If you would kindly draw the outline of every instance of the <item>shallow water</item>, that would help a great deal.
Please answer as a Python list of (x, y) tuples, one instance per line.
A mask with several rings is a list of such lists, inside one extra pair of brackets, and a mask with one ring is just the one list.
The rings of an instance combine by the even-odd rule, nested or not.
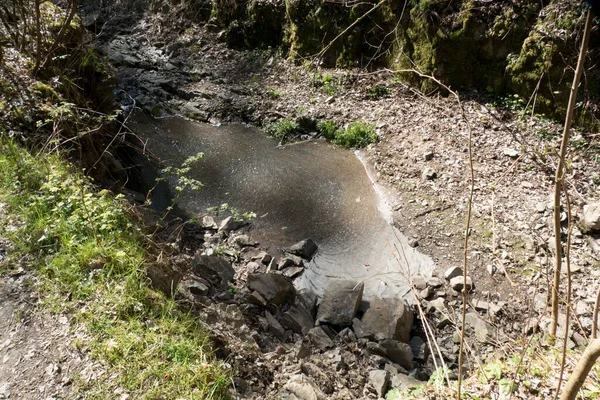
[(405, 296), (408, 292), (407, 274), (430, 276), (434, 265), (432, 260), (409, 246), (405, 237), (384, 219), (386, 205), (375, 189), (358, 157), (351, 151), (335, 147), (321, 141), (303, 142), (277, 147), (277, 142), (255, 129), (240, 125), (214, 126), (196, 123), (178, 117), (158, 120), (143, 116), (136, 116), (132, 125), (137, 134), (147, 141), (147, 148), (168, 165), (179, 166), (186, 158), (199, 152), (205, 153), (203, 159), (194, 165), (190, 175), (205, 186), (198, 192), (185, 192), (178, 205), (189, 214), (203, 213), (206, 208), (226, 203), (242, 211), (253, 211), (258, 215), (252, 224), (251, 237), (270, 249), (286, 247), (305, 238), (312, 238), (319, 246), (318, 252), (308, 268), (296, 282), (298, 287), (310, 287), (320, 295), (328, 278), (349, 278), (365, 281), (365, 298)]

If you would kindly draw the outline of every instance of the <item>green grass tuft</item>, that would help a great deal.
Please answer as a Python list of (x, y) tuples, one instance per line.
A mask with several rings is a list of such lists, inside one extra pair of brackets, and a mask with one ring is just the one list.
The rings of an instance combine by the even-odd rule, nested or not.
[(97, 192), (85, 177), (56, 155), (32, 154), (3, 137), (0, 141), (0, 201), (7, 203), (13, 217), (21, 222), (17, 231), (6, 230), (7, 221), (1, 221), (0, 228), (15, 244), (15, 259), (28, 254), (31, 265), (37, 268), (41, 283), (38, 289), (45, 296), (44, 305), (50, 312), (72, 312), (74, 319), (87, 328), (92, 337), (89, 345), (92, 357), (101, 361), (108, 371), (101, 378), (89, 383), (79, 382), (87, 398), (105, 398), (107, 393), (123, 390), (133, 398), (148, 399), (166, 398), (217, 399), (226, 398), (232, 373), (215, 359), (210, 350), (208, 335), (193, 315), (183, 312), (173, 300), (155, 292), (148, 285), (144, 267), (149, 258), (141, 228), (124, 200), (105, 191)]
[(288, 118), (284, 118), (276, 122), (270, 123), (265, 125), (264, 128), (267, 134), (271, 136), (279, 139), (296, 134), (297, 134), (299, 130), (299, 126), (297, 122), (293, 120)]
[(334, 143), (347, 148), (359, 148), (376, 141), (378, 137), (374, 126), (360, 121), (356, 121), (349, 124), (345, 130), (337, 132), (334, 139)]

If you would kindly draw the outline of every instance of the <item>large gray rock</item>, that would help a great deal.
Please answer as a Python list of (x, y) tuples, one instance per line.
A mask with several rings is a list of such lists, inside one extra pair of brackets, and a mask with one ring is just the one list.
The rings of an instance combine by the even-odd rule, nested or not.
[(281, 322), (282, 325), (296, 333), (302, 334), (306, 334), (310, 329), (314, 327), (314, 321), (310, 311), (301, 305), (293, 306), (287, 311), (282, 315)]
[(600, 203), (594, 203), (590, 204), (584, 205), (582, 219), (583, 225), (587, 230), (592, 231), (600, 231)]
[(386, 339), (379, 342), (380, 346), (385, 350), (386, 357), (393, 362), (394, 362), (406, 369), (409, 370), (413, 368), (413, 354), (411, 348), (408, 344), (389, 339)]
[(305, 239), (297, 243), (287, 249), (288, 252), (296, 255), (301, 257), (305, 259), (310, 259), (316, 251), (318, 247), (315, 242), (311, 239)]
[(239, 220), (235, 220), (234, 218), (230, 216), (221, 221), (220, 225), (219, 223), (218, 231), (223, 231), (227, 233), (233, 230), (235, 230), (247, 225), (246, 221)]
[(294, 395), (297, 399), (302, 400), (326, 400), (328, 397), (318, 387), (311, 378), (303, 374), (299, 374), (291, 377), (284, 386), (284, 390), (289, 393)]
[(248, 276), (247, 284), (248, 288), (257, 292), (268, 302), (278, 306), (287, 303), (291, 303), (295, 296), (295, 289), (290, 278), (278, 274), (262, 273), (255, 273)]
[(374, 388), (379, 398), (383, 397), (387, 392), (390, 376), (388, 371), (384, 370), (373, 370), (369, 372), (369, 382)]
[(314, 327), (308, 332), (307, 336), (309, 341), (313, 348), (320, 350), (326, 349), (334, 346), (334, 343), (325, 332), (321, 327)]
[(410, 338), (410, 332), (412, 328), (414, 320), (414, 316), (412, 311), (404, 301), (392, 298), (380, 299), (375, 298), (371, 301), (369, 306), (362, 319), (362, 327), (371, 332), (376, 338), (380, 339), (384, 338), (398, 340), (407, 343)]
[(358, 310), (363, 295), (364, 284), (348, 280), (330, 280), (325, 289), (322, 300), (317, 313), (317, 324), (323, 323), (346, 327), (352, 325), (352, 321)]
[(227, 288), (228, 283), (232, 281), (235, 274), (235, 271), (228, 261), (214, 255), (197, 255), (194, 259), (192, 266), (192, 271), (198, 276), (203, 278), (212, 284)]

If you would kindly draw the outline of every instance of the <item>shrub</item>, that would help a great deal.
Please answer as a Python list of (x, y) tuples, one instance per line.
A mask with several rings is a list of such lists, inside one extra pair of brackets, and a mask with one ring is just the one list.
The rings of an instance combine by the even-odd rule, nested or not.
[(333, 140), (338, 132), (338, 128), (337, 124), (333, 121), (328, 121), (322, 120), (317, 123), (317, 132), (322, 136), (329, 140)]

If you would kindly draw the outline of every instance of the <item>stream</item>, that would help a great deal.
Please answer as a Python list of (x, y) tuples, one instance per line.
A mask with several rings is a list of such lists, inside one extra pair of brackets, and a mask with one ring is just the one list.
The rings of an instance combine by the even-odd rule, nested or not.
[(355, 279), (365, 283), (364, 297), (404, 297), (411, 302), (408, 279), (411, 275), (431, 276), (434, 266), (432, 259), (408, 245), (408, 239), (389, 223), (389, 209), (356, 153), (319, 140), (299, 142), (278, 147), (278, 141), (268, 137), (255, 128), (239, 125), (214, 126), (194, 122), (178, 117), (157, 119), (137, 114), (130, 124), (142, 139), (147, 141), (147, 148), (167, 165), (180, 166), (185, 159), (202, 151), (204, 157), (194, 165), (189, 175), (203, 183), (201, 191), (184, 191), (178, 202), (179, 207), (190, 216), (204, 213), (206, 209), (226, 203), (239, 210), (255, 212), (257, 216), (252, 222), (251, 238), (275, 255), (279, 248), (287, 247), (305, 238), (312, 238), (319, 246), (318, 252), (301, 277), (294, 282), (298, 288), (310, 288), (321, 295), (328, 279), (335, 278)]

